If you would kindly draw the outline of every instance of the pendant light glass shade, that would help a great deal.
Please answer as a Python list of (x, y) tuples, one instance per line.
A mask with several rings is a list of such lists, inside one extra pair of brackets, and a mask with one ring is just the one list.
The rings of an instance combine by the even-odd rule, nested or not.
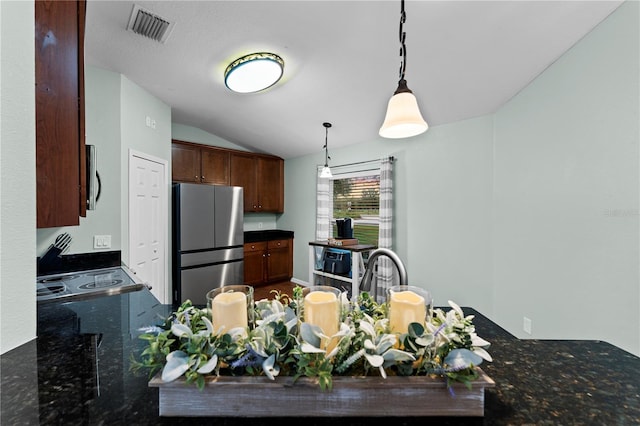
[(322, 169), (320, 175), (321, 178), (332, 178), (332, 174), (330, 169), (327, 164)]
[(284, 60), (279, 56), (271, 53), (263, 52), (246, 55), (233, 61), (225, 70), (225, 84), (230, 90), (240, 93), (251, 93), (261, 91), (272, 86), (279, 81), (283, 74), (284, 68)]
[(397, 90), (388, 102), (388, 106), (384, 122), (379, 131), (381, 137), (394, 139), (405, 138), (417, 135), (423, 133), (428, 129), (428, 125), (421, 115), (416, 98), (406, 85), (406, 81), (402, 80)]
[(405, 79), (406, 57), (406, 34), (403, 30), (403, 26), (406, 20), (406, 14), (404, 6), (404, 0), (401, 0), (401, 8), (399, 34), (401, 62), (398, 87), (388, 103), (385, 119), (379, 131), (381, 137), (394, 139), (405, 138), (415, 136), (424, 132), (428, 129), (428, 125), (421, 115), (416, 98), (408, 87)]

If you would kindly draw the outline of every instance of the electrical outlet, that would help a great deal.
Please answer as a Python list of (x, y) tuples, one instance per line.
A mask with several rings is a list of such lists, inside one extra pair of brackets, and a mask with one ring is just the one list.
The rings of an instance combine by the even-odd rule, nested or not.
[(145, 119), (145, 124), (146, 126), (151, 128), (154, 129), (156, 128), (156, 120), (153, 118), (149, 116), (146, 116)]
[(531, 319), (527, 318), (528, 317), (523, 317), (523, 328), (524, 332), (530, 335), (532, 334), (532, 323)]
[(111, 248), (111, 235), (95, 235), (94, 238), (94, 249), (106, 249)]

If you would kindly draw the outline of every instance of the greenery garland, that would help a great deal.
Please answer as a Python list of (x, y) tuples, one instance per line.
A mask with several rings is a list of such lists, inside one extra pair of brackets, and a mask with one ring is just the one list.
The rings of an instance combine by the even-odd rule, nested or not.
[(299, 321), (299, 301), (302, 297), (302, 287), (295, 287), (292, 298), (274, 291), (274, 298), (257, 301), (254, 305), (255, 326), (249, 329), (237, 328), (224, 333), (215, 333), (208, 309), (195, 307), (188, 299), (159, 326), (147, 327), (139, 337), (149, 343), (136, 360), (133, 356), (131, 365), (132, 371), (148, 370), (149, 378), (162, 369), (162, 380), (168, 383), (184, 375), (187, 383), (195, 383), (201, 390), (205, 385), (205, 378), (210, 375), (263, 375), (273, 380), (279, 375), (316, 378), (322, 390), (331, 390), (333, 375), (346, 376), (439, 376), (445, 378), (450, 391), (452, 382), (461, 382), (470, 388), (477, 375), (476, 367), (484, 360), (493, 361), (487, 350), (491, 343), (477, 336), (473, 322), (474, 315), (465, 316), (461, 308), (449, 300), (450, 310), (434, 309), (432, 319), (425, 324), (411, 323), (406, 333), (399, 335), (390, 333), (388, 325), (387, 305), (378, 303), (366, 292), (360, 293), (356, 302), (348, 302), (346, 292), (342, 294), (342, 314), (340, 330), (334, 337), (339, 341), (330, 353), (320, 348), (321, 337), (325, 337), (317, 326)]

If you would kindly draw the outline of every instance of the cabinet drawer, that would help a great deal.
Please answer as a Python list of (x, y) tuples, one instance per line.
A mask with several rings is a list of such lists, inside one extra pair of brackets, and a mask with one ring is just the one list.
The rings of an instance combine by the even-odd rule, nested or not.
[(268, 249), (283, 248), (289, 247), (289, 241), (291, 241), (287, 239), (283, 239), (281, 240), (272, 240), (268, 241)]
[(250, 252), (263, 251), (267, 249), (267, 242), (255, 242), (253, 243), (248, 243), (244, 244), (244, 249), (245, 253)]

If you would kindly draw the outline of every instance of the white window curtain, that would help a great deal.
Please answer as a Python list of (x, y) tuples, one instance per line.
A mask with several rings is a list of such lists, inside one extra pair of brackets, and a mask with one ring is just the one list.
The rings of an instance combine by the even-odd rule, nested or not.
[[(328, 240), (330, 235), (331, 226), (330, 221), (330, 210), (332, 207), (332, 190), (331, 179), (320, 177), (320, 169), (319, 167), (316, 174), (317, 182), (316, 217), (316, 240), (321, 241)], [(322, 261), (323, 251), (322, 247), (314, 247), (315, 263), (315, 268), (319, 270), (322, 266)], [(315, 285), (315, 282), (310, 282), (309, 285)]]
[[(380, 171), (380, 198), (378, 247), (383, 248), (392, 249), (393, 243), (392, 227), (393, 221), (393, 157), (389, 157), (381, 160)], [(378, 302), (383, 302), (386, 297), (386, 290), (394, 285), (394, 271), (392, 261), (385, 256), (381, 256), (377, 258), (377, 270), (375, 282), (376, 288), (374, 293)]]
[[(380, 160), (380, 191), (378, 247), (392, 249), (393, 243), (392, 227), (393, 223), (393, 170), (394, 156)], [(333, 190), (332, 179), (320, 177), (321, 166), (318, 166), (316, 173), (317, 179), (316, 240), (329, 240), (331, 231), (331, 220), (333, 205)], [(377, 266), (372, 285), (376, 287), (370, 291), (380, 303), (386, 299), (386, 289), (398, 283), (398, 275), (395, 270), (392, 261), (385, 256), (379, 256), (377, 260)], [(340, 166), (334, 166), (334, 170), (339, 167), (346, 171), (356, 172), (362, 169), (362, 164), (371, 163), (370, 161)], [(321, 253), (316, 248), (316, 262), (321, 262)]]
[(330, 233), (330, 209), (332, 204), (331, 199), (331, 179), (320, 177), (320, 172), (318, 169), (317, 174), (317, 189), (316, 212), (316, 240), (321, 241), (328, 240)]

